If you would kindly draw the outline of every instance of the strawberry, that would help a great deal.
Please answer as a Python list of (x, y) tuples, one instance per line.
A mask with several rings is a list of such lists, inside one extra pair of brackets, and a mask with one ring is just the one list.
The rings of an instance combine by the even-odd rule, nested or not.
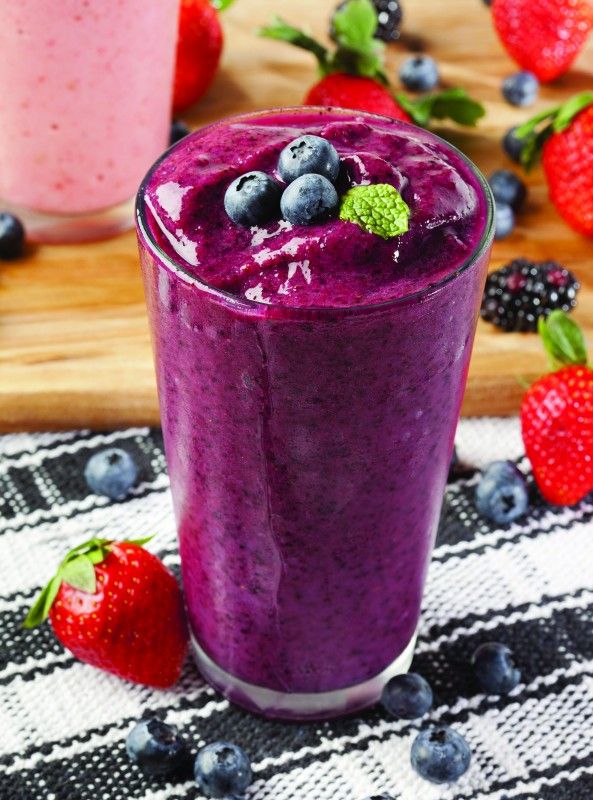
[(204, 94), (212, 82), (219, 63), (223, 42), (223, 36), (217, 12), (209, 0), (181, 0), (173, 96), (173, 113), (177, 114), (198, 101)]
[(40, 624), (48, 615), (55, 635), (64, 647), (80, 660), (130, 681), (156, 687), (169, 687), (178, 680), (187, 650), (187, 635), (182, 598), (176, 579), (157, 558), (142, 547), (146, 540), (116, 542), (94, 538), (71, 550), (60, 565), (56, 574), (40, 594), (25, 619), (24, 626), (28, 629)]
[(587, 355), (582, 334), (578, 326), (561, 311), (556, 310), (547, 319), (539, 318), (539, 330), (554, 367), (558, 369), (536, 381), (529, 389), (522, 403), (521, 414), (522, 435), (527, 455), (531, 462), (535, 480), (544, 498), (550, 503), (562, 505), (573, 505), (593, 490), (593, 369), (587, 366)]
[(572, 98), (565, 104), (542, 113), (517, 129), (517, 136), (524, 141), (520, 159), (528, 170), (540, 154), (549, 189), (550, 198), (561, 216), (577, 231), (588, 236), (593, 236), (593, 92), (586, 92)]
[(343, 73), (333, 73), (324, 77), (311, 88), (304, 99), (304, 105), (343, 107), (388, 116), (405, 121), (412, 122), (411, 118), (395, 100), (390, 92), (382, 85), (371, 78), (354, 76)]
[(586, 0), (494, 0), (492, 7), (494, 24), (503, 45), (514, 60), (524, 69), (531, 71), (543, 82), (549, 82), (562, 75), (567, 71), (583, 47), (593, 23), (593, 10)]
[(345, 108), (380, 114), (420, 125), (427, 125), (431, 117), (442, 119), (448, 117), (461, 124), (474, 125), (485, 112), (482, 106), (474, 101), (461, 89), (453, 89), (412, 100), (400, 93), (394, 97), (387, 87), (388, 82), (383, 67), (384, 44), (375, 38), (378, 22), (377, 10), (371, 0), (348, 0), (337, 8), (332, 19), (332, 37), (336, 44), (335, 50), (331, 51), (302, 31), (277, 17), (272, 24), (260, 30), (260, 35), (292, 44), (313, 54), (317, 59), (320, 78), (305, 95), (304, 104)]

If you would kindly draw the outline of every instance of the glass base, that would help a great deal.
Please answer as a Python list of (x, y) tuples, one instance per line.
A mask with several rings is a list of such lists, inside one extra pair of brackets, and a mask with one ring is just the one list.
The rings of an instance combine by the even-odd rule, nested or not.
[(134, 226), (134, 197), (119, 204), (93, 212), (71, 215), (50, 214), (18, 206), (0, 199), (0, 210), (9, 212), (19, 217), (25, 228), (27, 240), (32, 242), (54, 244), (94, 241), (107, 238), (130, 229)]
[(402, 653), (385, 669), (377, 675), (360, 684), (328, 692), (312, 693), (286, 693), (247, 683), (233, 676), (218, 666), (198, 644), (192, 635), (191, 640), (193, 655), (200, 672), (209, 683), (231, 701), (251, 711), (269, 718), (277, 718), (289, 720), (322, 720), (356, 712), (373, 705), (379, 700), (384, 686), (395, 675), (407, 672), (412, 661), (416, 640), (416, 632)]

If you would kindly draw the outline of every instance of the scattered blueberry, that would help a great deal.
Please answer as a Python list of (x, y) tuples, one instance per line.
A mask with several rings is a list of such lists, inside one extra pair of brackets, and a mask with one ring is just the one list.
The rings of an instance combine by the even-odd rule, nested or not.
[(433, 695), (431, 687), (423, 677), (415, 673), (396, 675), (385, 686), (382, 693), (381, 702), (384, 708), (395, 717), (401, 719), (415, 719), (422, 716), (428, 712), (432, 706), (433, 700)]
[(129, 453), (119, 448), (109, 448), (92, 455), (85, 466), (84, 477), (89, 487), (94, 493), (106, 496), (114, 500), (119, 499), (127, 495), (136, 481), (138, 472), (137, 467)]
[(173, 120), (171, 124), (170, 132), (169, 145), (172, 145), (179, 141), (190, 133), (190, 129), (187, 124), (180, 120)]
[(484, 471), (475, 491), (476, 506), (480, 514), (498, 524), (507, 524), (524, 515), (527, 510), (529, 501), (527, 488), (524, 476), (511, 461), (494, 461)]
[(502, 141), (502, 145), (503, 149), (512, 161), (518, 164), (521, 164), (521, 154), (525, 141), (517, 136), (516, 137), (516, 132), (519, 126), (514, 126), (507, 131)]
[(15, 259), (21, 256), (24, 249), (25, 233), (24, 228), (20, 220), (15, 216), (7, 212), (0, 212), (0, 259), (7, 260)]
[(322, 221), (328, 217), (337, 208), (339, 200), (336, 190), (331, 182), (325, 177), (315, 174), (306, 174), (299, 177), (287, 186), (281, 198), (281, 209), (283, 217), (291, 223), (297, 225), (306, 225)]
[(453, 480), (456, 476), (459, 470), (460, 464), (459, 458), (456, 446), (454, 445), (449, 467), (448, 480), (449, 481)]
[(421, 731), (413, 742), (411, 753), (411, 761), (413, 769), (423, 778), (437, 784), (454, 782), (468, 770), (471, 759), (471, 751), (464, 737), (448, 726), (438, 726)]
[(483, 2), (486, 6), (490, 7), (492, 3), (492, 0), (483, 0)]
[(375, 795), (365, 798), (365, 800), (394, 800), (394, 798), (390, 795), (386, 793), (383, 793), (379, 795)]
[(501, 695), (508, 693), (517, 686), (521, 679), (521, 673), (514, 663), (512, 651), (503, 644), (493, 642), (483, 644), (477, 648), (472, 657), (472, 664), (477, 682), (485, 693)]
[(418, 55), (407, 58), (402, 64), (399, 73), (399, 77), (404, 87), (410, 91), (416, 92), (429, 91), (435, 88), (439, 82), (440, 78), (438, 68), (434, 59), (426, 55)]
[(536, 76), (532, 72), (526, 71), (520, 71), (508, 77), (503, 81), (502, 88), (502, 93), (507, 102), (515, 106), (528, 106), (533, 104), (537, 99), (539, 92), (539, 82)]
[(194, 773), (196, 784), (205, 795), (212, 798), (235, 797), (243, 794), (251, 782), (252, 774), (250, 762), (245, 752), (237, 745), (226, 742), (216, 742), (202, 748), (198, 753), (195, 760)]
[(224, 198), (225, 211), (232, 221), (243, 226), (251, 226), (267, 222), (278, 215), (281, 192), (281, 187), (271, 176), (259, 171), (252, 171), (240, 176), (232, 182), (226, 191)]
[(495, 199), (497, 203), (510, 205), (514, 212), (518, 212), (524, 204), (527, 194), (527, 188), (525, 184), (514, 172), (504, 169), (500, 169), (492, 173), (488, 181)]
[(126, 751), (131, 761), (139, 766), (146, 773), (152, 775), (171, 775), (178, 771), (186, 762), (188, 757), (188, 750), (185, 742), (178, 733), (176, 728), (156, 718), (139, 721), (129, 733), (126, 740)]
[(339, 156), (334, 146), (324, 138), (312, 135), (303, 135), (288, 144), (280, 153), (278, 165), (279, 175), (288, 184), (303, 175), (312, 173), (324, 176), (334, 184), (339, 174), (340, 164)]
[(513, 232), (515, 225), (515, 216), (513, 210), (510, 205), (503, 203), (496, 202), (494, 214), (495, 222), (495, 239), (500, 240), (506, 238)]

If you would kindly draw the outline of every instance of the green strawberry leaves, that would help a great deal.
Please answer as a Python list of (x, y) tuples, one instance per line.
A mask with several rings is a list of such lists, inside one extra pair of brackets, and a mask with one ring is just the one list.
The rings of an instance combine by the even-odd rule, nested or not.
[(574, 96), (561, 106), (557, 106), (539, 113), (515, 130), (516, 137), (523, 140), (523, 145), (521, 153), (521, 163), (527, 172), (537, 163), (546, 142), (554, 133), (560, 133), (568, 128), (575, 116), (588, 107), (593, 104), (593, 92), (589, 91)]
[[(377, 11), (371, 0), (351, 0), (335, 12), (333, 18), (333, 37), (337, 46), (333, 52), (302, 31), (277, 16), (271, 24), (258, 30), (260, 36), (286, 42), (312, 53), (316, 57), (322, 77), (335, 72), (370, 78), (387, 86), (389, 82), (384, 69), (384, 57), (385, 45), (374, 37), (378, 22)], [(432, 119), (450, 119), (461, 125), (474, 126), (486, 113), (483, 105), (474, 100), (462, 88), (453, 88), (414, 99), (402, 94), (395, 95), (397, 102), (411, 117), (416, 124), (426, 127)]]
[(332, 71), (342, 71), (360, 76), (375, 78), (386, 85), (388, 81), (383, 68), (384, 44), (380, 41), (374, 38), (378, 23), (377, 12), (370, 0), (351, 0), (346, 5), (336, 11), (333, 18), (334, 32), (334, 38), (338, 46), (332, 61)]
[(373, 37), (378, 23), (376, 9), (370, 0), (352, 0), (334, 14), (334, 37), (337, 47), (333, 53), (306, 33), (277, 16), (270, 25), (262, 28), (258, 32), (260, 36), (290, 43), (315, 55), (322, 76), (335, 72), (345, 72), (349, 74), (373, 78), (383, 83), (388, 83), (383, 68), (383, 59), (384, 45)]
[(62, 579), (56, 575), (44, 588), (37, 597), (34, 603), (31, 607), (23, 623), (23, 627), (28, 629), (36, 627), (44, 621), (47, 617), (61, 585)]
[(373, 184), (353, 187), (345, 193), (342, 199), (339, 216), (341, 220), (353, 222), (366, 231), (380, 236), (385, 239), (389, 239), (407, 232), (410, 210), (398, 191), (391, 184)]
[(234, 0), (210, 0), (215, 9), (220, 12), (225, 10), (231, 6), (234, 2)]
[(463, 88), (453, 88), (424, 96), (417, 99), (411, 99), (400, 93), (396, 95), (396, 100), (400, 105), (412, 118), (415, 123), (423, 127), (427, 126), (432, 119), (450, 119), (459, 124), (469, 126), (475, 126), (478, 120), (484, 116), (486, 112), (484, 106), (471, 98)]
[[(63, 581), (79, 591), (91, 594), (96, 593), (96, 575), (94, 567), (106, 559), (113, 541), (94, 537), (70, 550), (60, 564), (56, 573), (36, 598), (23, 623), (23, 627), (29, 629), (41, 624), (47, 617)], [(142, 546), (152, 539), (152, 536), (131, 540), (126, 540), (126, 543)]]
[(587, 350), (583, 334), (579, 326), (561, 310), (555, 310), (547, 317), (540, 317), (538, 321), (538, 331), (542, 340), (550, 362), (551, 368), (556, 370), (569, 365), (586, 365), (588, 361)]
[(327, 74), (332, 71), (329, 66), (331, 60), (329, 51), (321, 44), (301, 30), (291, 25), (278, 16), (276, 16), (270, 25), (260, 28), (258, 34), (263, 37), (277, 40), (287, 42), (297, 47), (305, 50), (314, 54), (318, 61), (320, 70), (323, 75)]

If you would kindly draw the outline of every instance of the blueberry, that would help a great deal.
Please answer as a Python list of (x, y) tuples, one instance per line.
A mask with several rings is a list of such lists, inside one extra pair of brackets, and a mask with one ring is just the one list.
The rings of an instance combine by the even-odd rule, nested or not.
[(260, 171), (253, 171), (240, 176), (234, 180), (227, 189), (224, 198), (225, 211), (232, 221), (243, 226), (252, 226), (267, 222), (278, 216), (281, 191), (280, 185), (270, 176)]
[(94, 493), (106, 496), (115, 500), (126, 496), (136, 481), (138, 472), (137, 467), (132, 458), (126, 451), (118, 448), (109, 448), (92, 455), (85, 466), (84, 477), (89, 487)]
[(502, 88), (502, 93), (507, 102), (515, 106), (528, 106), (533, 104), (537, 99), (539, 92), (539, 82), (536, 76), (532, 72), (526, 71), (520, 71), (508, 77), (503, 81)]
[(528, 507), (528, 493), (525, 479), (522, 474), (512, 462), (506, 461), (494, 461), (486, 468), (476, 488), (475, 495), (476, 505), (480, 514), (498, 524), (507, 524), (524, 515)]
[(245, 752), (238, 745), (220, 741), (206, 746), (199, 751), (195, 759), (194, 774), (196, 783), (200, 789), (207, 797), (220, 798), (244, 794), (252, 779), (252, 774), (250, 762)]
[(471, 752), (465, 739), (459, 733), (447, 726), (438, 726), (421, 731), (413, 742), (411, 753), (411, 762), (414, 769), (422, 778), (438, 784), (454, 782), (468, 770), (471, 759)]
[(473, 654), (471, 661), (476, 679), (480, 687), (485, 693), (501, 695), (506, 694), (516, 687), (521, 679), (521, 673), (514, 663), (512, 652), (503, 644), (493, 642), (480, 645)]
[(156, 718), (139, 721), (130, 731), (126, 740), (126, 751), (131, 761), (139, 766), (146, 773), (152, 775), (171, 775), (178, 771), (188, 760), (188, 750), (185, 742), (179, 735), (176, 728)]
[(312, 135), (304, 135), (290, 142), (280, 153), (278, 165), (279, 175), (288, 184), (304, 174), (312, 173), (324, 176), (334, 184), (338, 176), (340, 167), (339, 156), (334, 146), (324, 138)]
[(415, 673), (396, 675), (385, 686), (382, 693), (381, 702), (384, 708), (395, 717), (401, 719), (414, 719), (422, 716), (428, 712), (432, 706), (433, 700), (433, 695), (431, 687), (423, 677)]
[(386, 793), (382, 793), (382, 794), (370, 796), (364, 799), (367, 800), (394, 800), (394, 798), (390, 795)]
[(15, 259), (21, 256), (24, 249), (25, 233), (23, 225), (19, 219), (13, 215), (7, 212), (0, 212), (0, 259), (7, 260)]
[(291, 223), (297, 225), (306, 225), (322, 221), (328, 217), (337, 208), (339, 200), (336, 190), (331, 182), (325, 177), (315, 174), (306, 174), (299, 177), (287, 186), (282, 195), (280, 204), (283, 217)]
[(495, 199), (497, 203), (510, 205), (514, 212), (518, 212), (524, 204), (527, 194), (527, 188), (525, 184), (514, 172), (504, 169), (500, 169), (492, 173), (488, 181)]
[(502, 141), (502, 145), (503, 149), (512, 161), (518, 164), (521, 164), (521, 154), (525, 141), (525, 140), (516, 136), (516, 132), (519, 126), (514, 126), (507, 131)]
[(506, 238), (513, 232), (515, 225), (515, 216), (513, 210), (510, 205), (497, 202), (495, 205), (495, 239), (500, 240)]
[(169, 145), (172, 145), (179, 141), (190, 133), (190, 129), (186, 123), (180, 120), (173, 120), (171, 124), (170, 132)]
[(440, 78), (437, 65), (434, 59), (429, 56), (423, 55), (417, 55), (407, 58), (402, 64), (399, 71), (399, 77), (404, 87), (410, 91), (416, 92), (429, 91), (436, 87), (439, 82)]

